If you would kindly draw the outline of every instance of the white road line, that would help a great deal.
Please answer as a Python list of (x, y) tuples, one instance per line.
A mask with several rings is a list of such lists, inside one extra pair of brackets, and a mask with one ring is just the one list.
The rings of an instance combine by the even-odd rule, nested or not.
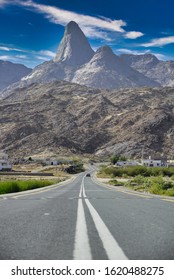
[[(128, 259), (119, 245), (101, 218), (98, 213), (89, 201), (88, 199), (85, 199), (86, 204), (89, 210), (95, 225), (98, 232), (100, 238), (103, 244), (103, 246), (106, 252), (109, 259), (112, 260), (124, 260)], [(82, 189), (84, 197), (86, 197), (85, 189), (83, 183), (83, 189)]]
[(79, 197), (82, 198), (82, 194), (84, 186), (84, 177), (83, 177), (80, 190)]
[(108, 259), (115, 260), (124, 260), (128, 259), (119, 245), (105, 224), (101, 218), (98, 213), (92, 205), (87, 198), (85, 191), (84, 182), (84, 177), (83, 177), (80, 190), (79, 196), (77, 218), (76, 229), (75, 242), (74, 255), (74, 259), (81, 260), (85, 260), (92, 259), (91, 249), (90, 247), (88, 235), (84, 209), (83, 205), (82, 198), (85, 198), (85, 202), (88, 208), (95, 225), (104, 248), (108, 257)]
[(80, 191), (79, 196), (78, 206), (77, 217), (76, 227), (75, 242), (74, 255), (74, 259), (81, 260), (91, 260), (92, 258), (91, 250), (90, 248), (86, 222), (84, 209), (82, 199), (82, 192), (84, 184), (84, 177), (83, 177)]

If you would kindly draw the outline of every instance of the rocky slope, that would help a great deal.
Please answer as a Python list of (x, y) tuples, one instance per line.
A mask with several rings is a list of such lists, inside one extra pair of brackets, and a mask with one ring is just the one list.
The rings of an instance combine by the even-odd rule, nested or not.
[(11, 95), (0, 103), (0, 149), (4, 149), (14, 156), (39, 154), (45, 151), (53, 153), (69, 154), (76, 153), (76, 154), (85, 153), (100, 155), (119, 153), (127, 155), (140, 157), (143, 147), (145, 155), (150, 155), (157, 152), (166, 155), (172, 156), (174, 152), (174, 89), (170, 88), (152, 89), (152, 88), (127, 89), (109, 91), (101, 90), (96, 90), (75, 84), (61, 81), (44, 84), (31, 84), (30, 86), (14, 90)]
[(62, 40), (58, 48), (57, 54), (54, 60), (54, 62), (59, 63), (64, 63), (75, 67), (80, 66), (84, 64), (90, 60), (94, 54), (94, 52), (91, 47), (87, 39), (82, 31), (79, 27), (77, 23), (71, 21), (66, 27), (64, 35)]
[[(36, 67), (30, 74), (23, 78), (18, 85), (13, 86), (13, 87), (20, 86), (18, 87), (29, 85), (32, 83), (45, 83), (53, 81), (63, 80), (77, 83), (95, 88), (102, 88), (107, 89), (131, 87), (150, 86), (156, 87), (161, 85), (158, 82), (154, 81), (150, 78), (146, 77), (141, 73), (132, 68), (122, 61), (119, 57), (115, 55), (109, 47), (102, 47), (95, 53), (92, 49), (84, 34), (75, 22), (72, 21), (66, 26), (63, 38), (58, 48), (57, 55), (53, 61), (46, 62)], [(0, 96), (7, 96), (9, 92), (3, 92)]]
[(174, 61), (161, 61), (157, 59), (154, 55), (150, 54), (138, 55), (124, 54), (120, 57), (122, 61), (124, 61), (128, 65), (141, 73), (147, 77), (157, 82), (162, 86), (174, 86)]
[(29, 74), (30, 73), (32, 69), (28, 68), (21, 64), (16, 64), (11, 62), (0, 60), (0, 90), (1, 90), (14, 83), (18, 81), (23, 77)]
[(118, 56), (113, 53), (111, 47), (105, 46), (98, 49), (92, 59), (78, 70), (76, 72), (72, 81), (76, 83), (85, 85), (96, 88), (105, 89), (105, 88), (112, 89), (124, 87), (126, 88), (141, 86), (159, 86), (159, 84), (147, 78), (140, 73), (135, 70), (121, 60)]

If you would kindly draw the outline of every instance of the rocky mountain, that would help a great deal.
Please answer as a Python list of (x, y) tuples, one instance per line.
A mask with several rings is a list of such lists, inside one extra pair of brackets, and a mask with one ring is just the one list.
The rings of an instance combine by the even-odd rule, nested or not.
[[(75, 22), (72, 21), (66, 26), (63, 38), (58, 48), (57, 55), (53, 61), (46, 62), (38, 66), (28, 75), (21, 80), (19, 84), (14, 85), (19, 87), (29, 85), (32, 83), (44, 83), (61, 80), (72, 82), (96, 88), (102, 88), (106, 89), (147, 86), (155, 87), (160, 85), (159, 83), (154, 81), (150, 78), (146, 77), (141, 73), (132, 68), (112, 52), (110, 48), (106, 46), (102, 47), (95, 53), (92, 49), (83, 32)], [(4, 97), (8, 95), (8, 92), (4, 92), (0, 95)]]
[(144, 149), (144, 155), (148, 156), (154, 153), (160, 153), (171, 156), (174, 154), (174, 88), (144, 88), (113, 90), (112, 91), (87, 88), (87, 87), (62, 81), (58, 81), (45, 84), (39, 84), (35, 83), (23, 88), (13, 90), (13, 93), (5, 99), (1, 101), (0, 106), (1, 134), (0, 132), (0, 149), (6, 150), (12, 156), (26, 156), (47, 153), (68, 155), (73, 153), (80, 154), (94, 154), (99, 156), (118, 153), (133, 157), (141, 157), (142, 149)]
[(53, 61), (49, 61), (37, 66), (31, 73), (22, 79), (19, 85), (20, 86), (28, 85), (35, 82), (40, 83), (46, 83), (46, 82), (62, 80), (68, 81), (72, 81), (74, 74), (78, 68), (92, 58), (94, 52), (84, 34), (79, 27), (75, 22), (71, 21), (66, 27), (65, 30), (64, 35), (60, 44), (55, 58)]
[(66, 26), (64, 36), (58, 48), (57, 54), (54, 60), (55, 63), (63, 63), (76, 67), (80, 66), (84, 64), (90, 60), (94, 54), (94, 52), (91, 47), (87, 39), (82, 31), (79, 27), (77, 23), (76, 23), (72, 21)]
[(33, 69), (28, 68), (25, 66), (21, 64), (16, 64), (11, 62), (0, 60), (0, 90), (1, 90), (14, 83), (18, 81), (23, 77), (29, 74), (32, 70)]
[(162, 86), (174, 86), (174, 61), (161, 61), (157, 59), (155, 55), (150, 54), (136, 55), (128, 54), (124, 54), (120, 56), (121, 60), (125, 62), (128, 65), (141, 73), (147, 77), (152, 79), (157, 82)]
[(96, 88), (104, 89), (106, 88), (111, 89), (124, 87), (126, 88), (142, 86), (159, 86), (159, 84), (151, 80), (135, 70), (121, 60), (119, 56), (115, 55), (110, 47), (105, 46), (98, 49), (92, 59), (78, 70), (76, 71), (72, 82), (85, 85)]

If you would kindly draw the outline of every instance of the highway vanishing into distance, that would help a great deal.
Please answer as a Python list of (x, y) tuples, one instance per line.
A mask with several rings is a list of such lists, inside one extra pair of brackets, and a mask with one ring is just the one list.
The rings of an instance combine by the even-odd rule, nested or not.
[(0, 260), (21, 259), (21, 260), (30, 259), (48, 259), (70, 260), (75, 259), (79, 260), (96, 259), (116, 259), (120, 260), (129, 259), (140, 260), (163, 259), (174, 260), (174, 200), (169, 198), (141, 194), (105, 185), (98, 182), (93, 177), (94, 171), (90, 171), (92, 176), (86, 178), (86, 172), (82, 173), (70, 181), (56, 186), (33, 191), (0, 196)]

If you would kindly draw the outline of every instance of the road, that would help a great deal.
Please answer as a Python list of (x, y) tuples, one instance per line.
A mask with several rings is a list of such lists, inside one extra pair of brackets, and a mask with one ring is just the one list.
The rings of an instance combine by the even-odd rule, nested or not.
[(71, 260), (74, 259), (98, 259), (132, 259), (137, 260), (174, 259), (174, 200), (170, 199), (161, 198), (149, 195), (144, 195), (129, 191), (122, 191), (113, 187), (107, 187), (96, 181), (91, 177), (86, 177), (84, 173), (79, 175), (71, 182), (52, 188), (52, 187), (28, 193), (19, 193), (8, 196), (0, 196), (0, 260), (21, 259), (47, 259)]

